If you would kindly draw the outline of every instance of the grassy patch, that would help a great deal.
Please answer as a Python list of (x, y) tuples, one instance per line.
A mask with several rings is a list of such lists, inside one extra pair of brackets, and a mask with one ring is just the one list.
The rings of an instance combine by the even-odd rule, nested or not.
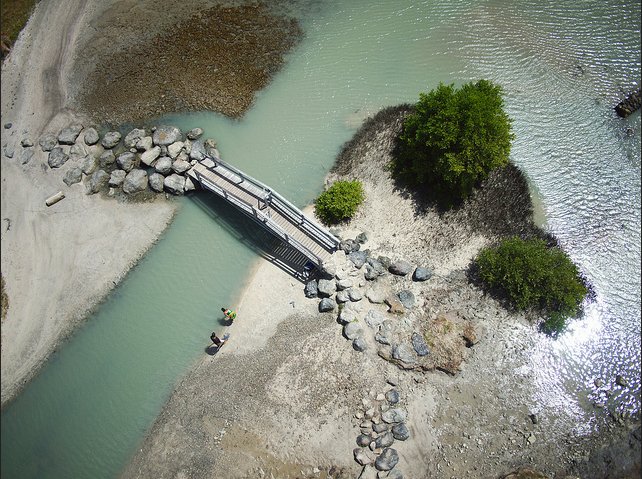
[[(0, 3), (1, 16), (0, 17), (0, 28), (2, 35), (3, 44), (8, 41), (10, 46), (15, 42), (20, 32), (26, 24), (34, 7), (38, 2), (38, 0), (2, 0)], [(3, 55), (4, 58), (4, 50)]]

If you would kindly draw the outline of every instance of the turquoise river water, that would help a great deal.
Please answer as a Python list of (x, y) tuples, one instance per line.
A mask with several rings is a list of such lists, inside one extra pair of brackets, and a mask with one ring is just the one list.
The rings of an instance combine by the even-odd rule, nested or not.
[[(556, 2), (551, 0), (358, 1), (309, 3), (302, 21), (306, 36), (271, 84), (257, 95), (255, 105), (241, 121), (232, 121), (209, 112), (163, 118), (185, 130), (197, 125), (218, 142), (222, 158), (268, 184), (299, 206), (309, 205), (322, 189), (323, 180), (342, 144), (352, 136), (364, 118), (385, 106), (416, 102), (419, 92), (430, 90), (440, 82), (459, 84), (484, 77), (504, 86), (507, 112), (514, 120), (515, 139), (511, 159), (525, 172), (536, 194), (546, 228), (553, 232), (595, 287), (596, 299), (557, 342), (542, 337), (527, 367), (535, 371), (542, 405), (568, 408), (590, 432), (594, 417), (583, 405), (596, 376), (611, 382), (620, 373), (629, 381), (629, 388), (615, 388), (609, 402), (623, 413), (640, 414), (640, 183), (640, 113), (625, 120), (616, 117), (612, 107), (640, 81), (640, 1), (615, 0)], [(2, 414), (2, 478), (114, 478), (122, 470), (180, 378), (201, 357), (221, 306), (233, 304), (258, 257), (251, 239), (259, 234), (253, 225), (215, 200), (201, 195), (200, 200), (181, 198), (181, 210), (161, 240), (131, 272), (78, 333), (57, 352), (38, 376)]]

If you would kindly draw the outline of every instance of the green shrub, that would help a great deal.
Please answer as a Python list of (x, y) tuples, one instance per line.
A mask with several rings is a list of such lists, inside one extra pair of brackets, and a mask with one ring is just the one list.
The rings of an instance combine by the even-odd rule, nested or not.
[(544, 241), (539, 239), (523, 240), (515, 237), (504, 241), (497, 247), (484, 249), (479, 254), (476, 261), (480, 278), (488, 287), (502, 291), (516, 308), (521, 310), (533, 307), (542, 308), (550, 314), (544, 325), (544, 330), (550, 333), (559, 333), (564, 329), (566, 318), (577, 314), (581, 303), (588, 291), (576, 267), (565, 253), (557, 247), (549, 248)]
[(413, 184), (428, 186), (427, 190), (438, 195), (457, 201), (467, 197), (475, 186), (486, 177), (492, 169), (508, 164), (512, 138), (511, 121), (504, 111), (501, 87), (485, 79), (474, 83), (470, 82), (457, 89), (452, 85), (441, 84), (427, 94), (421, 93), (414, 110), (405, 120), (396, 156), (391, 165), (393, 173)]
[(316, 216), (325, 224), (336, 224), (352, 217), (356, 211), (359, 205), (363, 202), (364, 198), (363, 188), (361, 182), (357, 181), (337, 181), (327, 190), (320, 195), (316, 200), (315, 209)]

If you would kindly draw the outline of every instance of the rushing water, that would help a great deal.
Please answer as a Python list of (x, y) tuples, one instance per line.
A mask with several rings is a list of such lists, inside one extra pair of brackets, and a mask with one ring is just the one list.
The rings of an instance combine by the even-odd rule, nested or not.
[[(271, 85), (257, 96), (255, 107), (239, 122), (208, 113), (178, 116), (165, 119), (185, 129), (200, 125), (218, 144), (223, 158), (270, 185), (301, 207), (314, 199), (342, 144), (355, 132), (363, 118), (386, 106), (416, 101), (419, 92), (429, 90), (441, 81), (458, 83), (486, 77), (502, 85), (516, 135), (511, 158), (525, 172), (536, 192), (546, 227), (554, 233), (595, 287), (596, 301), (588, 305), (584, 317), (572, 322), (570, 331), (556, 342), (542, 337), (527, 364), (539, 386), (541, 405), (564, 408), (589, 430), (593, 413), (587, 405), (594, 378), (600, 377), (611, 386), (617, 373), (629, 380), (629, 388), (614, 387), (609, 402), (623, 412), (640, 413), (640, 113), (622, 121), (611, 109), (640, 79), (640, 3), (627, 1), (395, 1), (309, 2), (313, 12), (304, 22), (306, 37)], [(258, 235), (256, 227), (214, 200), (200, 194), (199, 201), (181, 199), (182, 210), (157, 246), (137, 265), (81, 331), (54, 356), (43, 371), (2, 415), (2, 478), (111, 478), (118, 474), (153, 421), (174, 385), (205, 349), (220, 306), (230, 304), (241, 289), (256, 255), (251, 238)]]

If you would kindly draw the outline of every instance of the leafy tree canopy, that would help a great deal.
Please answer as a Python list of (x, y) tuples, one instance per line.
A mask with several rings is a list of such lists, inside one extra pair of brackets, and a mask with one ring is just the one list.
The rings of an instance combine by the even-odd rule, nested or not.
[(551, 315), (544, 324), (544, 329), (551, 333), (557, 333), (564, 329), (566, 318), (577, 314), (581, 303), (587, 294), (588, 290), (577, 269), (568, 256), (558, 247), (549, 248), (544, 241), (539, 239), (523, 240), (519, 238), (510, 238), (502, 242), (499, 246), (482, 250), (476, 259), (480, 279), (490, 288), (502, 291), (516, 308), (522, 310), (532, 307), (545, 309)]
[(469, 195), (475, 185), (485, 178), (492, 169), (508, 164), (511, 142), (514, 137), (511, 128), (511, 121), (504, 111), (501, 87), (487, 80), (480, 80), (475, 83), (470, 82), (457, 89), (452, 85), (441, 84), (427, 94), (422, 93), (413, 113), (405, 119), (398, 155), (391, 165), (394, 172), (411, 183), (423, 185), (436, 192), (456, 200), (462, 199)]

